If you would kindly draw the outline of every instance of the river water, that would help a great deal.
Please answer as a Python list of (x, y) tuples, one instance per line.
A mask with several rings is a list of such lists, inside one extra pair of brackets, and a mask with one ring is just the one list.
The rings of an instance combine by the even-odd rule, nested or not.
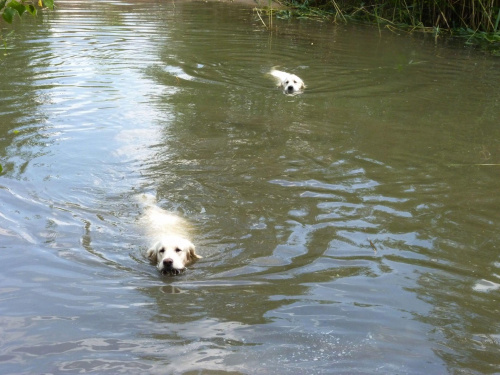
[[(464, 46), (464, 41), (393, 33), (372, 27), (306, 20), (274, 19), (272, 30), (266, 29), (251, 6), (218, 2), (96, 1), (58, 1), (56, 10), (2, 25), (3, 46), (0, 58), (0, 292), (0, 374), (303, 374), (500, 374), (500, 194), (500, 60)], [(155, 194), (161, 207), (184, 216), (195, 228), (193, 240), (203, 258), (177, 277), (161, 276), (143, 255), (149, 243), (137, 225), (141, 209), (134, 198), (139, 193)], [(266, 73), (275, 66), (299, 75), (307, 84), (304, 94), (284, 95)]]

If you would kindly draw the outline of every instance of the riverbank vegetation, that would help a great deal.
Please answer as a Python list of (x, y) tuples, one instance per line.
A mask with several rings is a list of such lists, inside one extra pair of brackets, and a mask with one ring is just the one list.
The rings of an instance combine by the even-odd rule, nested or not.
[(315, 17), (332, 18), (336, 21), (344, 22), (350, 19), (367, 21), (392, 30), (421, 31), (435, 34), (450, 33), (456, 35), (464, 35), (471, 39), (494, 43), (500, 43), (500, 0), (384, 0), (283, 0), (279, 3), (285, 6), (281, 9), (274, 10), (277, 17)]
[(34, 16), (38, 15), (37, 14), (37, 6), (40, 8), (47, 7), (53, 10), (54, 4), (54, 0), (36, 0), (31, 1), (19, 0), (0, 0), (0, 12), (4, 20), (9, 23), (12, 23), (14, 17), (17, 13), (21, 17), (24, 13), (28, 13)]

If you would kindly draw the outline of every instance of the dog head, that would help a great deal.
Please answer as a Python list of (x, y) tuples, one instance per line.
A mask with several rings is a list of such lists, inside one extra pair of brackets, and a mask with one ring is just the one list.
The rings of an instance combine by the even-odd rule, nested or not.
[(176, 236), (167, 236), (162, 238), (158, 241), (146, 252), (149, 259), (157, 264), (157, 268), (161, 273), (166, 274), (177, 275), (184, 271), (186, 266), (201, 258), (195, 251), (195, 246), (188, 240), (184, 238)]
[(297, 76), (293, 74), (289, 74), (288, 76), (283, 79), (282, 84), (283, 89), (285, 93), (290, 94), (296, 93), (301, 91), (301, 90), (305, 88), (304, 82)]

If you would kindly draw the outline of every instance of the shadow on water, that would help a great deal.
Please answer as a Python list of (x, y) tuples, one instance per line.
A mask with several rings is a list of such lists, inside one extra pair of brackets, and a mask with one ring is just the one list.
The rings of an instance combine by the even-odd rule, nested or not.
[[(0, 177), (0, 233), (3, 251), (0, 284), (3, 341), (0, 368), (9, 373), (44, 372), (153, 373), (371, 373), (488, 373), (499, 372), (497, 306), (500, 278), (497, 244), (498, 128), (498, 61), (467, 50), (413, 36), (382, 35), (370, 28), (295, 20), (276, 20), (276, 31), (266, 32), (250, 9), (233, 4), (184, 2), (167, 4), (106, 2), (86, 3), (61, 1), (59, 9), (41, 20), (23, 23), (2, 63), (27, 73), (14, 80), (4, 69), (0, 74), (5, 99), (0, 105), (0, 156), (4, 171)], [(141, 192), (155, 192), (161, 206), (187, 217), (196, 228), (195, 242), (203, 258), (178, 277), (161, 277), (141, 254), (148, 244), (137, 225), (140, 209), (132, 197)], [(308, 87), (302, 95), (284, 96), (265, 72), (276, 66), (302, 76)]]

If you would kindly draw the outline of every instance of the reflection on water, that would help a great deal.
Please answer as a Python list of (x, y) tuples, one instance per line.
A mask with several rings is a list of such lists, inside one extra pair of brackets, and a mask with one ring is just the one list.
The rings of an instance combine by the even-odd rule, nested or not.
[[(500, 280), (498, 249), (498, 163), (499, 62), (450, 42), (413, 36), (379, 33), (377, 29), (300, 20), (276, 20), (276, 30), (268, 33), (248, 7), (221, 3), (88, 2), (60, 1), (57, 11), (14, 24), (1, 60), (0, 146), (0, 249), (1, 342), (0, 367), (2, 373), (198, 373), (284, 374), (371, 373), (499, 373), (498, 287)], [(142, 255), (148, 243), (136, 224), (140, 211), (132, 197), (140, 191), (157, 194), (161, 206), (186, 216), (196, 228), (195, 242), (203, 258), (180, 277), (162, 277)], [(306, 82), (307, 90), (299, 96), (284, 96), (266, 73), (273, 66), (298, 74)]]

